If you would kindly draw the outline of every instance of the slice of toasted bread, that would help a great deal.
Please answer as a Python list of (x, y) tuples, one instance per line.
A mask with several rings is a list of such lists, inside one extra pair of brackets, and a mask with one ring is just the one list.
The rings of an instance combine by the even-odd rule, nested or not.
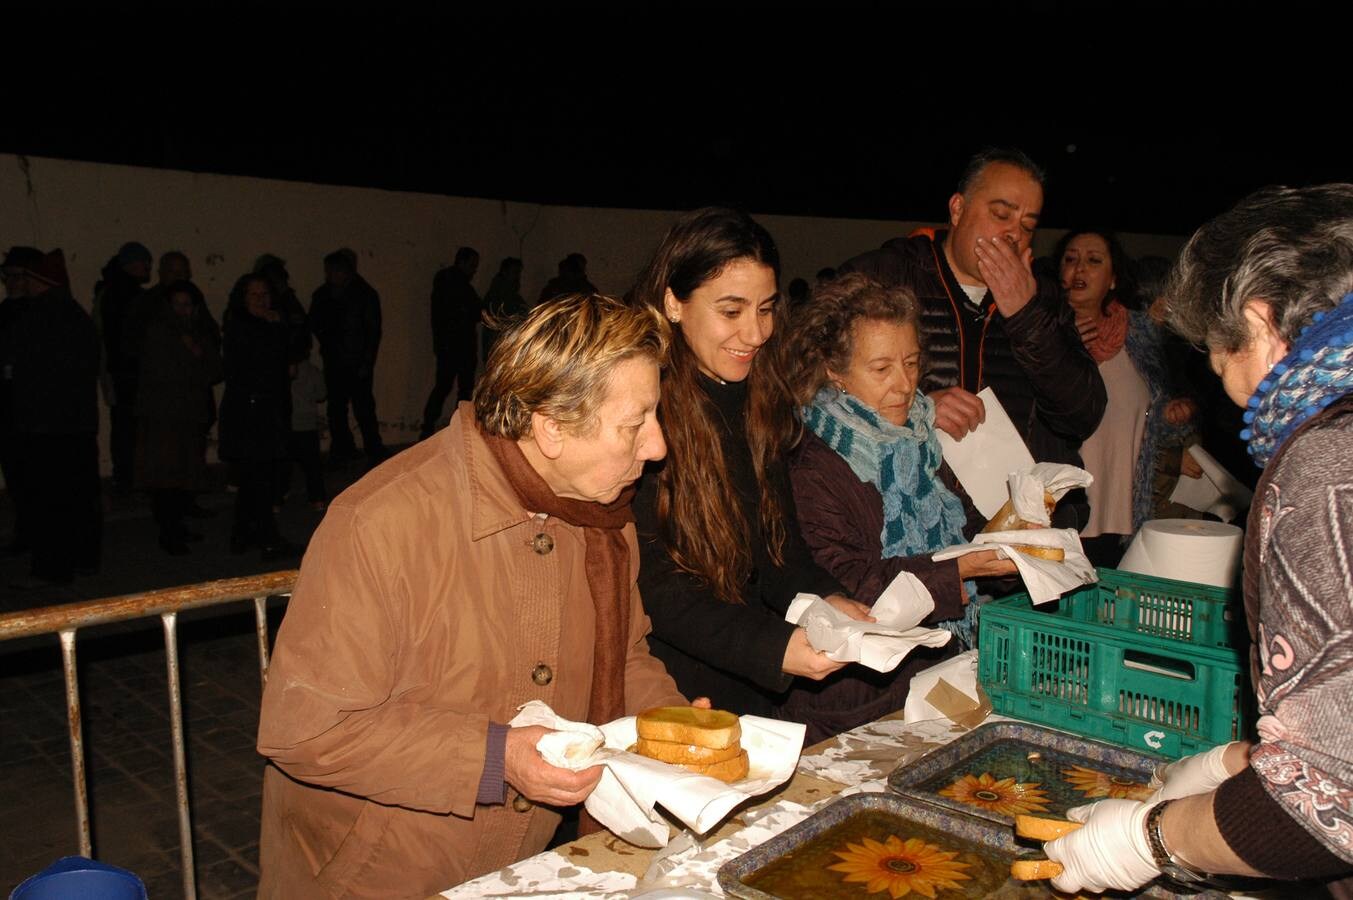
[(692, 744), (679, 744), (666, 741), (656, 741), (640, 738), (636, 742), (633, 752), (643, 756), (664, 762), (676, 764), (690, 764), (707, 765), (724, 761), (738, 755), (741, 750), (740, 743), (736, 742), (728, 748), (714, 749)]
[(742, 750), (735, 756), (726, 760), (706, 765), (694, 764), (683, 764), (683, 768), (694, 773), (711, 777), (730, 783), (746, 777), (749, 772), (749, 758), (746, 750)]
[[(1022, 519), (1015, 511), (1011, 500), (1007, 500), (998, 511), (981, 530), (982, 533), (989, 533), (1020, 530), (1026, 530), (1038, 527)], [(1050, 518), (1055, 510), (1056, 501), (1050, 493), (1045, 492), (1044, 497), (1045, 508)]]
[(726, 749), (736, 744), (742, 735), (738, 716), (723, 710), (709, 710), (692, 707), (659, 707), (640, 712), (636, 722), (638, 737), (651, 741), (663, 741), (685, 745), (693, 745), (713, 749)]
[(1011, 547), (1017, 551), (1034, 557), (1051, 561), (1063, 562), (1065, 558), (1065, 550), (1060, 547), (1053, 547), (1023, 544), (1012, 544)]
[(1054, 819), (1021, 814), (1015, 816), (1015, 831), (1018, 836), (1043, 841), (1054, 840), (1081, 828), (1082, 823), (1059, 819)]
[(1062, 873), (1063, 867), (1060, 863), (1046, 859), (1036, 860), (1018, 860), (1011, 863), (1011, 876), (1016, 880), (1022, 881), (1041, 880), (1054, 878)]

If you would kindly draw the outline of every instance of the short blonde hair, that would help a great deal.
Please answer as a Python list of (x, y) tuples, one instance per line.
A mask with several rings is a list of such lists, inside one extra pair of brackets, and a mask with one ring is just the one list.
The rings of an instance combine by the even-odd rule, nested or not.
[(629, 306), (619, 299), (599, 294), (571, 294), (546, 302), (502, 333), (487, 360), (485, 373), (474, 391), (475, 416), (483, 432), (518, 441), (530, 435), (532, 413), (548, 416), (575, 433), (588, 434), (596, 425), (597, 410), (607, 395), (611, 374), (617, 364), (635, 356), (647, 357), (660, 366), (666, 364), (670, 332), (659, 311), (647, 305)]

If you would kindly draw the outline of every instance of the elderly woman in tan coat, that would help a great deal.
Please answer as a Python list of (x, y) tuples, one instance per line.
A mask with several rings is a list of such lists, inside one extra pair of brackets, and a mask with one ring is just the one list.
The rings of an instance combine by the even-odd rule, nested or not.
[(462, 403), (447, 428), (378, 468), (334, 501), (307, 551), (277, 647), (263, 702), (258, 749), (271, 760), (264, 779), (260, 897), (423, 897), (543, 850), (561, 817), (551, 808), (581, 803), (601, 777), (599, 767), (574, 772), (548, 766), (534, 748), (544, 728), (507, 728), (520, 704), (541, 699), (563, 717), (600, 723), (656, 705), (685, 704), (663, 667), (647, 651), (648, 622), (636, 588), (638, 553), (628, 501), (644, 463), (664, 456), (666, 446), (655, 415), (668, 330), (656, 312), (595, 295), (567, 297), (538, 308), (497, 343), (472, 404)]

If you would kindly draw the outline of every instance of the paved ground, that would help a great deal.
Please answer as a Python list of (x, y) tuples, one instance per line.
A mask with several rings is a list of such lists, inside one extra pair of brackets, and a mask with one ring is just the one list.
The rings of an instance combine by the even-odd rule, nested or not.
[[(80, 632), (78, 646), (96, 857), (139, 873), (155, 900), (182, 896), (163, 640), (159, 620)], [(253, 750), (260, 690), (251, 604), (184, 615), (179, 631), (199, 896), (206, 899), (252, 897), (256, 891), (258, 818), (263, 763)], [(7, 896), (14, 885), (61, 856), (78, 852), (60, 654), (55, 636), (0, 643), (0, 825), (0, 896)], [(0, 556), (0, 612), (288, 568), (260, 562), (257, 552), (236, 556), (227, 551), (232, 496), (223, 489), (201, 499), (217, 515), (192, 523), (205, 536), (188, 557), (169, 557), (158, 548), (148, 505), (142, 498), (108, 498), (102, 571), (61, 589), (22, 592), (6, 586), (28, 572), (24, 558)], [(322, 516), (294, 496), (279, 516), (284, 535), (299, 543), (306, 541)], [(326, 470), (331, 494), (360, 476), (363, 466), (357, 462)], [(0, 498), (0, 544), (8, 544), (12, 513)], [(281, 604), (271, 612), (274, 630), (282, 614)]]

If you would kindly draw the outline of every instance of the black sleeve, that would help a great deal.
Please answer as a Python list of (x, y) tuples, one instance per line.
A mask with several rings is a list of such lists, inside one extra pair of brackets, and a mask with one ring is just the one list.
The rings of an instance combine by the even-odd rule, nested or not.
[(651, 637), (668, 644), (687, 655), (776, 693), (788, 689), (792, 678), (782, 670), (785, 649), (795, 627), (764, 609), (742, 603), (726, 603), (718, 599), (704, 582), (677, 568), (658, 535), (656, 511), (656, 475), (651, 473), (644, 478), (633, 505), (640, 552), (639, 586), (645, 610), (653, 623)]
[(1060, 301), (1051, 282), (1040, 279), (1038, 294), (1022, 309), (1004, 321), (1015, 358), (1033, 385), (1038, 417), (1049, 431), (1067, 441), (1082, 442), (1092, 434), (1100, 422), (1107, 403), (1106, 391), (1096, 364), (1084, 347), (1076, 330), (1070, 308)]
[(1271, 878), (1288, 880), (1325, 879), (1348, 876), (1353, 871), (1353, 867), (1336, 856), (1293, 818), (1288, 810), (1265, 790), (1261, 780), (1253, 768), (1248, 767), (1223, 783), (1213, 796), (1213, 814), (1221, 835), (1234, 854), (1254, 869)]

